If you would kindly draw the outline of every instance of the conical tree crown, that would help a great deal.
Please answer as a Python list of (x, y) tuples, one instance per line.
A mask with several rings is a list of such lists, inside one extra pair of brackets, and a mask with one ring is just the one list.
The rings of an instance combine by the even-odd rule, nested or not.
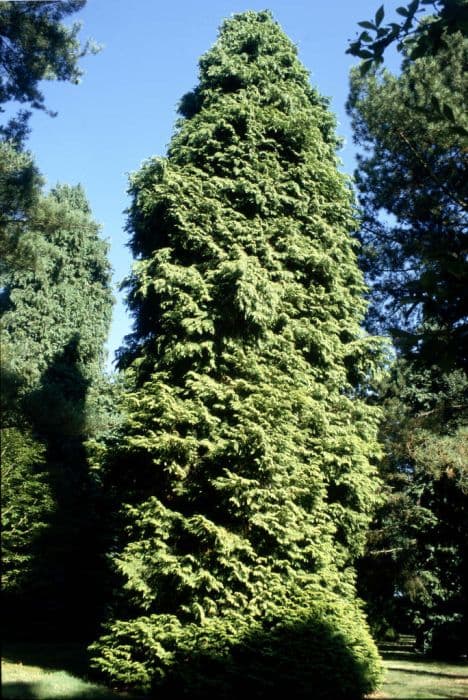
[[(231, 629), (233, 618), (248, 625), (289, 606), (311, 604), (320, 585), (353, 599), (353, 576), (349, 565), (361, 546), (374, 499), (375, 414), (357, 395), (357, 386), (372, 368), (371, 347), (360, 331), (363, 286), (349, 234), (353, 227), (353, 205), (347, 181), (337, 170), (335, 126), (324, 100), (310, 86), (295, 49), (268, 12), (248, 12), (225, 21), (216, 45), (200, 60), (200, 85), (181, 100), (181, 117), (166, 159), (150, 159), (132, 179), (129, 227), (136, 264), (127, 284), (136, 327), (120, 359), (134, 377), (135, 390), (128, 398), (129, 416), (119, 463), (130, 499), (127, 543), (115, 561), (136, 614), (150, 614), (151, 634), (188, 639), (196, 626), (213, 618), (218, 630)], [(102, 643), (107, 649), (101, 666), (118, 678), (116, 658), (107, 656), (110, 646), (117, 648), (134, 624), (121, 622)]]
[(30, 217), (29, 234), (34, 242), (37, 263), (23, 269), (8, 269), (2, 277), (4, 286), (1, 300), (2, 322), (5, 343), (10, 347), (12, 369), (25, 379), (25, 389), (30, 390), (38, 384), (41, 375), (72, 340), (77, 346), (77, 361), (87, 380), (100, 374), (104, 357), (104, 347), (112, 311), (112, 296), (110, 288), (110, 269), (107, 257), (107, 244), (99, 238), (99, 226), (93, 221), (89, 204), (81, 186), (57, 185), (48, 195), (40, 197)]

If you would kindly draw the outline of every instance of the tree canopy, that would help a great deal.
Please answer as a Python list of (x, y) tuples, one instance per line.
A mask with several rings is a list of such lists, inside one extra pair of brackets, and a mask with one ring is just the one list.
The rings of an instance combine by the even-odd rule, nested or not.
[(84, 443), (92, 430), (96, 400), (92, 395), (102, 376), (105, 344), (110, 320), (112, 301), (106, 243), (99, 238), (99, 227), (94, 221), (82, 188), (59, 184), (47, 195), (41, 194), (29, 213), (24, 236), (34, 240), (36, 264), (32, 266), (6, 266), (1, 279), (2, 345), (2, 386), (4, 406), (2, 425), (3, 470), (2, 475), (2, 519), (5, 549), (5, 579), (8, 583), (9, 617), (15, 614), (15, 622), (28, 618), (29, 635), (37, 624), (43, 634), (74, 624), (75, 633), (86, 618), (85, 609), (93, 595), (88, 591), (86, 605), (76, 602), (77, 587), (84, 587), (95, 546), (90, 534), (96, 517), (92, 503), (93, 484), (87, 461)]
[[(107, 467), (127, 497), (125, 529), (111, 558), (122, 582), (105, 635), (93, 646), (97, 666), (114, 682), (142, 687), (183, 682), (196, 697), (211, 692), (232, 698), (245, 682), (246, 692), (267, 693), (274, 665), (286, 663), (286, 647), (275, 642), (302, 619), (314, 642), (305, 642), (289, 671), (290, 687), (302, 697), (307, 672), (313, 673), (320, 697), (342, 697), (347, 683), (359, 693), (373, 686), (378, 674), (377, 657), (355, 600), (353, 561), (364, 545), (366, 527), (376, 501), (377, 411), (366, 403), (365, 388), (375, 368), (380, 346), (361, 331), (364, 286), (350, 233), (355, 225), (351, 188), (338, 169), (334, 120), (297, 57), (297, 51), (268, 12), (247, 12), (224, 22), (215, 46), (201, 58), (199, 84), (180, 102), (180, 118), (166, 158), (151, 158), (132, 178), (128, 228), (136, 261), (126, 285), (135, 328), (119, 356), (131, 384), (120, 442)], [(328, 644), (326, 628), (342, 641), (343, 676), (317, 661)], [(252, 660), (253, 638), (263, 640), (257, 660), (241, 682), (240, 658)], [(210, 682), (201, 670), (206, 661), (213, 669)], [(276, 656), (267, 663), (268, 638)]]
[[(361, 565), (362, 590), (376, 617), (398, 627), (404, 605), (407, 624), (417, 631), (419, 646), (436, 655), (466, 654), (468, 556), (465, 534), (468, 524), (466, 449), (467, 335), (467, 211), (468, 207), (466, 143), (467, 127), (464, 105), (468, 40), (462, 15), (454, 15), (454, 23), (444, 28), (449, 16), (441, 10), (458, 3), (439, 3), (440, 15), (416, 28), (414, 37), (402, 47), (404, 58), (401, 76), (375, 71), (364, 76), (356, 69), (352, 75), (349, 108), (359, 152), (356, 180), (362, 206), (361, 261), (371, 288), (371, 306), (367, 324), (390, 334), (397, 350), (397, 361), (380, 397), (386, 414), (381, 429), (387, 455), (380, 469), (386, 484), (387, 498), (377, 515), (369, 540), (368, 556)], [(435, 43), (436, 29), (443, 32)]]
[[(365, 73), (372, 67), (383, 63), (385, 50), (395, 43), (398, 51), (412, 60), (425, 56), (434, 56), (451, 41), (452, 35), (461, 32), (466, 36), (468, 32), (468, 9), (465, 0), (412, 0), (409, 4), (398, 7), (395, 12), (403, 19), (384, 25), (385, 9), (383, 4), (378, 9), (373, 20), (365, 20), (358, 23), (362, 29), (357, 39), (350, 43), (347, 52), (364, 60), (360, 71)], [(368, 33), (373, 32), (374, 36)]]
[(0, 6), (0, 105), (13, 101), (38, 109), (46, 109), (44, 98), (39, 86), (40, 80), (49, 79), (68, 81), (78, 83), (82, 73), (78, 61), (85, 55), (96, 50), (96, 45), (89, 41), (83, 46), (79, 43), (78, 34), (81, 26), (78, 22), (68, 28), (62, 21), (65, 17), (78, 11), (84, 7), (86, 0), (29, 0), (25, 2), (4, 1)]
[(466, 139), (463, 132), (457, 134), (450, 120), (442, 121), (430, 111), (434, 94), (448, 95), (458, 114), (462, 114), (468, 79), (463, 68), (467, 59), (467, 40), (459, 34), (452, 36), (449, 46), (441, 49), (437, 57), (423, 57), (409, 63), (400, 78), (387, 74), (362, 79), (356, 70), (352, 79), (349, 107), (356, 141), (361, 148), (356, 176), (363, 212), (363, 222), (360, 235), (363, 244), (362, 259), (372, 290), (374, 319), (391, 331), (395, 340), (408, 356), (417, 357), (430, 365), (436, 356), (443, 365), (455, 368), (466, 368), (466, 309), (468, 305), (465, 280), (467, 275), (466, 252), (467, 213), (468, 209)]
[[(68, 28), (61, 20), (84, 7), (86, 0), (46, 1), (28, 0), (24, 2), (5, 1), (0, 4), (0, 114), (5, 114), (7, 106), (13, 103), (47, 111), (51, 115), (56, 114), (47, 109), (40, 87), (41, 80), (64, 80), (78, 83), (82, 74), (78, 59), (97, 50), (97, 45), (89, 41), (82, 47), (77, 36), (81, 26), (78, 22)], [(29, 130), (30, 111), (22, 109), (0, 126), (0, 250), (3, 266), (32, 267), (36, 263), (35, 242), (28, 221), (29, 215), (41, 192), (42, 180), (32, 155), (23, 149)]]

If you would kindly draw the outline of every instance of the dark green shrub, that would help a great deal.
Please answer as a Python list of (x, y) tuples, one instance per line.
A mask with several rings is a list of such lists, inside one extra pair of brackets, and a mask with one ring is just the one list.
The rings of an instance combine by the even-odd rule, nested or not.
[(468, 632), (463, 622), (458, 615), (457, 618), (436, 623), (425, 636), (425, 648), (430, 655), (438, 659), (455, 659), (468, 654)]

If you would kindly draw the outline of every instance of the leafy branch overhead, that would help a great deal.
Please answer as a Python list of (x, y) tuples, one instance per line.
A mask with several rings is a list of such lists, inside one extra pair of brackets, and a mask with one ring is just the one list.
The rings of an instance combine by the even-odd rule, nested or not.
[(0, 106), (12, 100), (27, 105), (33, 108), (47, 111), (51, 116), (55, 113), (46, 109), (44, 96), (39, 87), (39, 81), (49, 79), (78, 83), (83, 73), (78, 63), (80, 59), (87, 55), (95, 53), (101, 48), (93, 41), (89, 40), (82, 45), (78, 37), (82, 24), (77, 22), (68, 27), (61, 22), (67, 16), (80, 10), (85, 6), (86, 0), (68, 0), (60, 2), (47, 0), (42, 2), (1, 2), (0, 7)]
[(385, 50), (394, 43), (398, 51), (413, 60), (422, 56), (435, 55), (441, 48), (451, 34), (461, 31), (465, 36), (468, 32), (468, 6), (465, 0), (413, 0), (406, 6), (399, 6), (396, 11), (402, 20), (383, 24), (385, 13), (384, 5), (379, 6), (373, 21), (362, 21), (358, 23), (363, 30), (356, 39), (350, 43), (346, 52), (363, 60), (361, 68), (363, 74), (383, 63)]

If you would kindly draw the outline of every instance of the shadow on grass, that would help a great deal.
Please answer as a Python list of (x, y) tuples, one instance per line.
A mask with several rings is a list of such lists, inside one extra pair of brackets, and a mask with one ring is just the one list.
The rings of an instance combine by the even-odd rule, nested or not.
[(63, 643), (58, 642), (50, 643), (23, 643), (2, 641), (2, 658), (9, 662), (32, 666), (40, 667), (48, 671), (66, 671), (72, 675), (86, 680), (88, 679), (89, 659), (86, 643)]
[(422, 655), (413, 651), (387, 651), (379, 647), (380, 654), (384, 660), (389, 661), (402, 661), (418, 663), (424, 660), (427, 661)]
[(388, 665), (387, 668), (388, 670), (402, 673), (429, 676), (433, 676), (441, 678), (450, 679), (460, 679), (468, 681), (468, 666), (466, 674), (445, 673), (443, 672), (427, 670), (428, 669), (421, 670), (412, 668), (408, 668), (396, 666), (392, 666)]
[(16, 682), (7, 682), (2, 684), (2, 697), (6, 700), (105, 700), (111, 700), (116, 699), (120, 696), (109, 691), (94, 688), (85, 688), (81, 691), (68, 692), (66, 690), (62, 693), (55, 691), (48, 692), (44, 682)]
[(37, 698), (37, 695), (34, 691), (34, 686), (38, 685), (34, 683), (19, 682), (15, 682), (11, 683), (6, 683), (2, 684), (2, 695), (6, 700), (19, 698), (18, 699), (28, 700), (33, 698)]

